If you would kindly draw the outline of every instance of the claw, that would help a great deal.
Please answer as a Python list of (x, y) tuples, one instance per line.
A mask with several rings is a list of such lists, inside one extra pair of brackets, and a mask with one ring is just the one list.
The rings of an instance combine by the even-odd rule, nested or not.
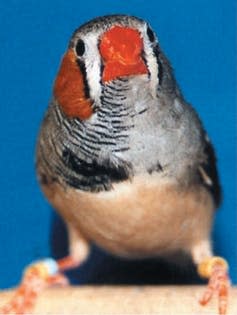
[(16, 291), (12, 299), (7, 304), (0, 308), (0, 314), (26, 314), (31, 312), (36, 302), (38, 296), (45, 288), (56, 285), (62, 285), (64, 286), (68, 284), (68, 281), (65, 276), (60, 273), (60, 268), (57, 263), (57, 262), (52, 259), (45, 259), (47, 260), (40, 261), (30, 265), (26, 269), (24, 273), (22, 282)]
[(219, 315), (224, 315), (227, 313), (228, 297), (229, 293), (230, 281), (228, 274), (228, 266), (227, 262), (223, 259), (219, 257), (213, 257), (208, 259), (201, 263), (198, 267), (198, 271), (201, 276), (209, 278), (208, 286), (206, 290), (200, 300), (200, 304), (205, 305), (209, 302), (215, 292), (218, 294), (218, 303)]
[(38, 296), (45, 288), (50, 287), (57, 285), (64, 286), (68, 285), (69, 283), (67, 279), (61, 272), (76, 267), (81, 263), (70, 256), (68, 256), (57, 261), (53, 259), (46, 259), (32, 264), (24, 271), (23, 279), (21, 284), (16, 291), (11, 301), (2, 307), (0, 307), (0, 314), (4, 315), (9, 314), (26, 314), (31, 312), (36, 302)]
[(62, 274), (60, 273), (56, 273), (58, 274), (48, 277), (47, 282), (47, 283), (49, 287), (56, 286), (60, 286), (64, 287), (68, 285), (69, 285), (69, 281), (68, 281), (67, 277), (66, 277)]
[[(30, 279), (23, 279), (23, 281), (21, 285), (16, 291), (12, 299), (5, 305), (1, 308), (0, 309), (0, 314), (25, 314), (29, 312), (32, 308), (40, 291), (44, 286), (43, 281), (39, 281), (39, 279), (38, 278), (36, 282), (33, 277)], [(27, 281), (31, 279), (31, 282)]]
[(20, 286), (16, 291), (12, 299), (4, 306), (0, 310), (0, 314), (25, 314), (30, 311), (35, 303), (37, 297), (40, 291), (46, 286), (45, 279), (41, 277), (39, 269), (32, 265), (26, 271), (23, 278), (22, 282)]

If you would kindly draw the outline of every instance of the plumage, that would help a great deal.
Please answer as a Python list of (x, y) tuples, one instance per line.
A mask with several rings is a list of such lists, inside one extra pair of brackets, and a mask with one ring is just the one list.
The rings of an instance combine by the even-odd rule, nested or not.
[[(80, 232), (80, 237), (95, 242), (102, 247), (119, 255), (136, 256), (157, 256), (167, 252), (181, 250), (191, 253), (194, 245), (202, 241), (210, 242), (213, 212), (219, 203), (220, 187), (217, 174), (214, 150), (195, 110), (185, 100), (176, 83), (171, 66), (161, 49), (155, 34), (147, 23), (134, 17), (122, 16), (106, 16), (92, 21), (80, 27), (72, 36), (68, 50), (65, 54), (55, 82), (54, 95), (42, 124), (37, 147), (37, 172), (41, 186), (49, 201), (72, 227)], [(167, 226), (175, 224), (177, 228), (167, 232)], [(147, 68), (141, 72), (140, 62)], [(204, 256), (212, 255), (209, 248)], [(118, 69), (113, 68), (116, 62)], [(114, 246), (120, 250), (113, 250)]]

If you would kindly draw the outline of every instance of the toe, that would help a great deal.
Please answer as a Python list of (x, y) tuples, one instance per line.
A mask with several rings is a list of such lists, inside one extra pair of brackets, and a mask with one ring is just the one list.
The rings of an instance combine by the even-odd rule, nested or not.
[(208, 286), (201, 299), (200, 298), (200, 303), (203, 305), (207, 304), (215, 292), (218, 296), (218, 306), (220, 315), (225, 315), (227, 311), (228, 299), (230, 280), (228, 274), (228, 264), (223, 258), (219, 257), (211, 257), (202, 262), (198, 267), (199, 274), (203, 277), (209, 278)]

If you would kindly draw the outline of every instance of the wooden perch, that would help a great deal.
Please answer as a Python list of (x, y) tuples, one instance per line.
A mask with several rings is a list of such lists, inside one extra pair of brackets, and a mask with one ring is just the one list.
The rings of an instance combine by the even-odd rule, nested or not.
[[(204, 307), (199, 305), (198, 298), (203, 292), (205, 286), (81, 286), (79, 287), (57, 288), (44, 291), (39, 297), (33, 314), (43, 315), (50, 314), (68, 314), (72, 315), (77, 314), (104, 314), (108, 315), (123, 314), (144, 314), (168, 315), (180, 314), (193, 315), (218, 314), (218, 305), (216, 295), (208, 305)], [(227, 315), (232, 315), (237, 314), (237, 288), (230, 289), (230, 296)], [(0, 303), (1, 305), (8, 301), (12, 295), (14, 291), (3, 291), (0, 295)]]

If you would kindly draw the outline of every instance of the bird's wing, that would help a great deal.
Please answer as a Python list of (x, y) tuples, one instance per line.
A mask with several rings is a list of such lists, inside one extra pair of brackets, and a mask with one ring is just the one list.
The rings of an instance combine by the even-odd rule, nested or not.
[(201, 164), (200, 165), (198, 169), (201, 181), (202, 181), (203, 185), (205, 185), (211, 193), (215, 202), (217, 208), (220, 205), (222, 197), (221, 188), (218, 175), (216, 163), (216, 157), (214, 149), (208, 137), (206, 135), (205, 141), (205, 145), (204, 152), (206, 156), (206, 161)]

